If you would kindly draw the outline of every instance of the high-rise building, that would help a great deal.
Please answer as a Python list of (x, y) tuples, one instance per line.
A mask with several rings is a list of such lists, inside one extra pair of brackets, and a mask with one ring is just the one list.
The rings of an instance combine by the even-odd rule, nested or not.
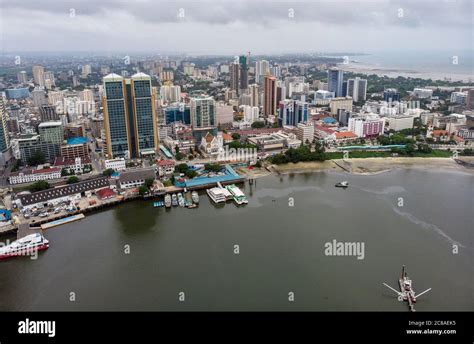
[(211, 97), (195, 97), (190, 99), (190, 106), (191, 124), (194, 130), (198, 130), (215, 128), (217, 126), (216, 115), (216, 107), (215, 100)]
[(356, 102), (364, 100), (366, 100), (367, 85), (367, 81), (368, 80), (357, 77), (353, 79), (349, 79), (347, 82), (347, 96), (352, 97), (355, 103)]
[(126, 79), (116, 74), (110, 74), (103, 78), (104, 88), (103, 104), (104, 110), (104, 124), (106, 135), (107, 150), (108, 158), (122, 157), (135, 158), (150, 154), (155, 154), (159, 148), (157, 119), (155, 102), (156, 100), (156, 93), (152, 89), (150, 76), (143, 73), (138, 73), (133, 75), (130, 79)]
[(24, 84), (28, 82), (28, 79), (26, 71), (21, 71), (17, 73), (17, 81), (22, 84)]
[(81, 70), (82, 74), (82, 78), (87, 78), (88, 75), (91, 74), (91, 66), (90, 64), (86, 64), (82, 66), (82, 72)]
[(389, 102), (401, 101), (400, 100), (400, 94), (397, 89), (396, 89), (390, 88), (392, 89), (388, 89), (384, 90), (383, 94), (384, 96), (384, 101)]
[(466, 101), (467, 108), (472, 110), (473, 108), (474, 110), (474, 89), (469, 89), (471, 90), (468, 90)]
[(55, 86), (55, 82), (54, 73), (51, 71), (48, 71), (44, 72), (44, 87), (47, 89), (52, 89), (53, 86)]
[(249, 86), (250, 102), (250, 104), (249, 105), (253, 107), (258, 107), (259, 105), (259, 91), (258, 84), (253, 84)]
[(308, 121), (308, 103), (306, 102), (291, 100), (282, 100), (279, 104), (279, 110), (278, 123), (280, 127), (287, 126), (296, 126), (300, 123)]
[(54, 160), (54, 158), (60, 155), (60, 147), (64, 140), (64, 129), (61, 121), (51, 121), (47, 122), (39, 123), (38, 129), (42, 150), (46, 157), (48, 161)]
[(35, 84), (41, 86), (39, 87), (43, 87), (45, 86), (44, 81), (44, 67), (42, 66), (36, 65), (32, 67), (32, 71), (34, 82)]
[(230, 69), (230, 88), (238, 93), (239, 93), (239, 85), (240, 87), (239, 81), (240, 67), (239, 63), (235, 62), (231, 64)]
[(59, 121), (59, 116), (56, 111), (56, 107), (52, 105), (41, 105), (40, 108), (40, 112), (41, 120), (42, 122), (53, 121)]
[(3, 96), (4, 95), (0, 95), (0, 153), (6, 150), (9, 146), (9, 135), (7, 129), (7, 120), (8, 122), (7, 114), (5, 106), (5, 100)]
[(328, 91), (333, 92), (334, 92), (336, 97), (342, 97), (343, 95), (343, 72), (344, 71), (333, 68), (329, 69), (328, 70)]
[(256, 61), (255, 66), (255, 79), (257, 83), (259, 83), (264, 80), (264, 77), (269, 74), (270, 74), (270, 65), (268, 61), (264, 60), (259, 60), (261, 61)]
[(39, 107), (42, 105), (43, 105), (47, 104), (46, 93), (44, 89), (36, 88), (31, 93), (31, 94), (33, 101), (34, 106)]
[(249, 67), (248, 65), (249, 61), (248, 60), (248, 56), (243, 55), (239, 57), (240, 73), (240, 90), (246, 90), (248, 87), (248, 71)]
[(267, 75), (264, 79), (264, 96), (263, 113), (264, 117), (275, 116), (277, 109), (277, 80), (274, 76)]

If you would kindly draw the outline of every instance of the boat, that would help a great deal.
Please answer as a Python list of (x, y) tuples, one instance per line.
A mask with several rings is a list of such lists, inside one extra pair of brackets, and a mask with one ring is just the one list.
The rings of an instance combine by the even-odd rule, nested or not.
[(245, 194), (234, 184), (230, 184), (232, 185), (227, 185), (226, 188), (232, 195), (234, 202), (239, 205), (246, 204), (248, 203), (248, 199), (247, 201)]
[(177, 194), (178, 198), (178, 203), (180, 207), (184, 207), (185, 203), (183, 196), (181, 193), (179, 193)]
[(172, 194), (172, 206), (178, 206), (178, 201), (177, 196), (176, 194)]
[(168, 194), (166, 194), (164, 198), (165, 207), (168, 208), (170, 208), (172, 203), (171, 196)]
[(17, 256), (29, 255), (29, 254), (49, 248), (49, 241), (43, 237), (43, 235), (39, 233), (34, 233), (17, 240), (10, 244), (2, 247), (0, 247), (0, 259), (4, 259)]
[(206, 191), (209, 196), (214, 203), (225, 203), (227, 199), (225, 194), (224, 193), (225, 188), (213, 187), (215, 188), (207, 189)]
[(192, 191), (191, 196), (192, 196), (192, 200), (195, 204), (199, 204), (199, 195), (197, 191)]
[(340, 182), (336, 184), (335, 183), (335, 187), (340, 187), (345, 188), (349, 186), (348, 182), (347, 181), (344, 181)]
[(191, 192), (187, 191), (184, 194), (184, 200), (185, 206), (189, 208), (189, 207), (194, 204), (193, 203), (192, 199)]
[(217, 187), (221, 189), (226, 199), (226, 201), (229, 200), (233, 199), (233, 196), (231, 192), (224, 187), (222, 186), (220, 182), (217, 182)]

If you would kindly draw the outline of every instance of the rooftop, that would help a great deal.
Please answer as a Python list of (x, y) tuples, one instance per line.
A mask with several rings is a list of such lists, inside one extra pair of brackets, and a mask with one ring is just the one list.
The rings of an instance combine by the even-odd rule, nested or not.
[(83, 144), (87, 143), (87, 138), (83, 137), (72, 137), (74, 138), (69, 138), (67, 139), (67, 143), (68, 145)]

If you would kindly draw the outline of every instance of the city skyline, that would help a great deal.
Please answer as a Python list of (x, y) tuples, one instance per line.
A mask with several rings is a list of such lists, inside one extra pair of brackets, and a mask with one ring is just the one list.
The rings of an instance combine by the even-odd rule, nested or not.
[[(468, 1), (421, 1), (417, 2), (376, 0), (364, 1), (264, 1), (260, 3), (198, 0), (175, 3), (168, 1), (68, 1), (59, 3), (51, 0), (39, 3), (32, 1), (17, 3), (2, 2), (2, 50), (32, 52), (75, 51), (81, 52), (100, 51), (113, 53), (119, 51), (138, 52), (151, 51), (205, 54), (237, 54), (243, 51), (250, 51), (254, 54), (275, 54), (279, 53), (324, 51), (331, 52), (352, 52), (395, 51), (401, 49), (420, 51), (442, 49), (457, 51), (466, 49), (466, 43), (470, 41), (472, 25), (472, 3)], [(18, 20), (28, 15), (29, 21)]]

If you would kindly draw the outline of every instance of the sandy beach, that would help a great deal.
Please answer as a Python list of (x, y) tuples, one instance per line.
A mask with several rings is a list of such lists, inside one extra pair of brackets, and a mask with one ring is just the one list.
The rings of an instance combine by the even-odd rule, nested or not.
[[(281, 174), (298, 173), (325, 171), (347, 172), (352, 174), (365, 175), (369, 175), (382, 173), (401, 168), (425, 169), (429, 170), (442, 169), (456, 170), (462, 172), (474, 174), (474, 168), (467, 168), (460, 165), (450, 158), (420, 158), (398, 157), (392, 158), (361, 158), (330, 160), (319, 162), (307, 162), (291, 163), (283, 165), (272, 165), (271, 168), (274, 172)], [(474, 163), (474, 157), (461, 157), (463, 161)]]
[(369, 75), (374, 74), (380, 77), (387, 76), (393, 78), (402, 77), (409, 78), (407, 77), (416, 78), (438, 80), (446, 80), (454, 82), (454, 81), (469, 82), (469, 83), (474, 81), (474, 75), (470, 74), (460, 73), (451, 73), (433, 72), (413, 70), (407, 70), (392, 68), (387, 68), (364, 65), (352, 64), (346, 65), (338, 64), (338, 68), (342, 70), (347, 72), (358, 73)]

